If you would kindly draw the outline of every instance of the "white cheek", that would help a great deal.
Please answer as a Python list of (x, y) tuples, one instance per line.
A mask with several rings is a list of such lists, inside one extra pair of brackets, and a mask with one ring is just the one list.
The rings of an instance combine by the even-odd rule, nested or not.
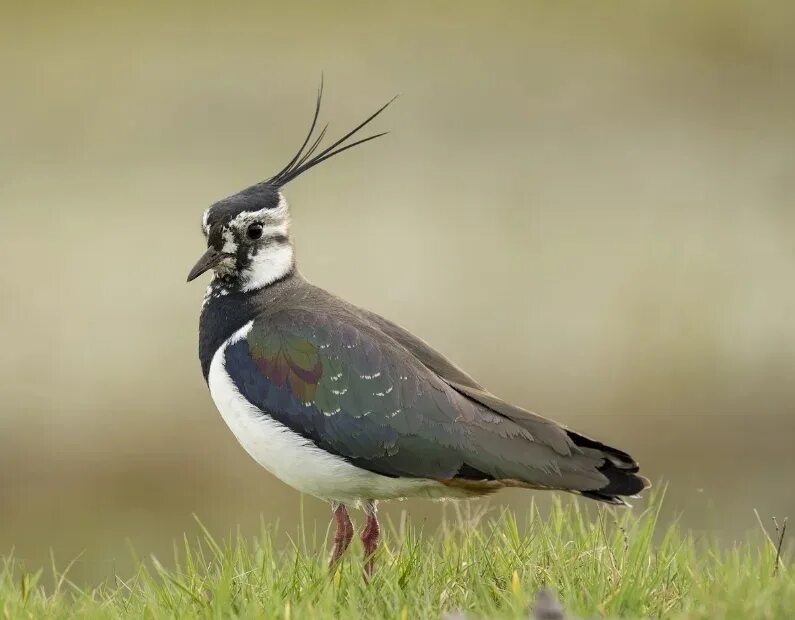
[(286, 242), (278, 245), (267, 247), (254, 256), (250, 265), (244, 275), (243, 291), (250, 291), (264, 287), (285, 276), (292, 270), (294, 258), (292, 246)]

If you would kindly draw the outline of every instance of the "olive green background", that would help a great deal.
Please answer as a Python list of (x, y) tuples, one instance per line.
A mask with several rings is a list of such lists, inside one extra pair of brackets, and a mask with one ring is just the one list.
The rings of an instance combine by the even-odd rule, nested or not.
[[(682, 513), (683, 524), (727, 542), (755, 525), (753, 507), (765, 516), (795, 514), (795, 203), (795, 10), (792, 3), (713, 2), (616, 3), (479, 2), (355, 3), (4, 3), (0, 12), (0, 343), (0, 547), (37, 566), (52, 552), (61, 566), (83, 551), (71, 575), (86, 582), (130, 570), (129, 540), (141, 555), (168, 556), (172, 539), (198, 530), (190, 514), (197, 513), (214, 533), (255, 531), (261, 519), (293, 532), (301, 498), (250, 461), (216, 414), (199, 371), (196, 324), (205, 283), (184, 284), (187, 271), (203, 250), (199, 216), (209, 203), (273, 173), (291, 156), (306, 131), (321, 70), (327, 80), (324, 113), (334, 136), (348, 129), (397, 92), (402, 96), (375, 125), (391, 135), (338, 157), (288, 186), (300, 267), (309, 279), (401, 323), (439, 348), (498, 394), (632, 452), (651, 479), (669, 484), (665, 518)], [(438, 504), (412, 501), (383, 508), (392, 519), (407, 508), (414, 523), (433, 525), (444, 510)], [(305, 519), (324, 533), (328, 507), (305, 497)], [(491, 501), (522, 512), (532, 494), (510, 491)]]

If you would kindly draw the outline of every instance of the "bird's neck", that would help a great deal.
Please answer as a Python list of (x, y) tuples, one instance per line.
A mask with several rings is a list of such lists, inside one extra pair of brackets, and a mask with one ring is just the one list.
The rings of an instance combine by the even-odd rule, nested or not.
[(220, 346), (238, 329), (247, 323), (253, 316), (251, 294), (228, 288), (221, 283), (214, 280), (209, 286), (202, 306), (199, 329), (199, 356), (205, 380), (207, 379), (212, 358)]

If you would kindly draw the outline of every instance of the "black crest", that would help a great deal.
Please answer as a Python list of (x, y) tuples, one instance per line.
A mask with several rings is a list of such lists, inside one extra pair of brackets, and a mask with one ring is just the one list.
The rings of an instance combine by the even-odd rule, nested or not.
[(320, 110), (323, 91), (323, 82), (322, 77), (318, 91), (315, 110), (310, 128), (304, 141), (298, 151), (285, 167), (264, 183), (277, 188), (283, 186), (311, 168), (334, 156), (354, 147), (382, 136), (389, 132), (380, 133), (346, 144), (344, 143), (367, 125), (396, 99), (394, 97), (361, 123), (332, 144), (317, 152), (328, 128), (327, 123), (313, 140)]

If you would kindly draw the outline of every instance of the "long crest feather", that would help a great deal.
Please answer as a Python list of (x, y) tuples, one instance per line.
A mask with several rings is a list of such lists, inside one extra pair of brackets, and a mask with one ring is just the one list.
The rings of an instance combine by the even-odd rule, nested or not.
[(327, 147), (317, 152), (328, 128), (328, 124), (324, 125), (317, 136), (313, 139), (319, 115), (323, 92), (323, 79), (321, 75), (321, 82), (318, 90), (315, 108), (310, 128), (301, 146), (287, 165), (266, 182), (278, 188), (283, 186), (308, 170), (326, 160), (347, 150), (387, 134), (389, 132), (383, 132), (366, 137), (347, 144), (345, 143), (386, 109), (398, 96), (394, 97), (353, 129)]
[(321, 73), (321, 79), (317, 94), (316, 104), (310, 128), (301, 146), (298, 151), (285, 167), (281, 169), (278, 173), (271, 178), (269, 182), (273, 182), (277, 179), (279, 179), (289, 171), (294, 166), (301, 156), (303, 151), (310, 139), (316, 126), (320, 110), (324, 84), (323, 77)]

